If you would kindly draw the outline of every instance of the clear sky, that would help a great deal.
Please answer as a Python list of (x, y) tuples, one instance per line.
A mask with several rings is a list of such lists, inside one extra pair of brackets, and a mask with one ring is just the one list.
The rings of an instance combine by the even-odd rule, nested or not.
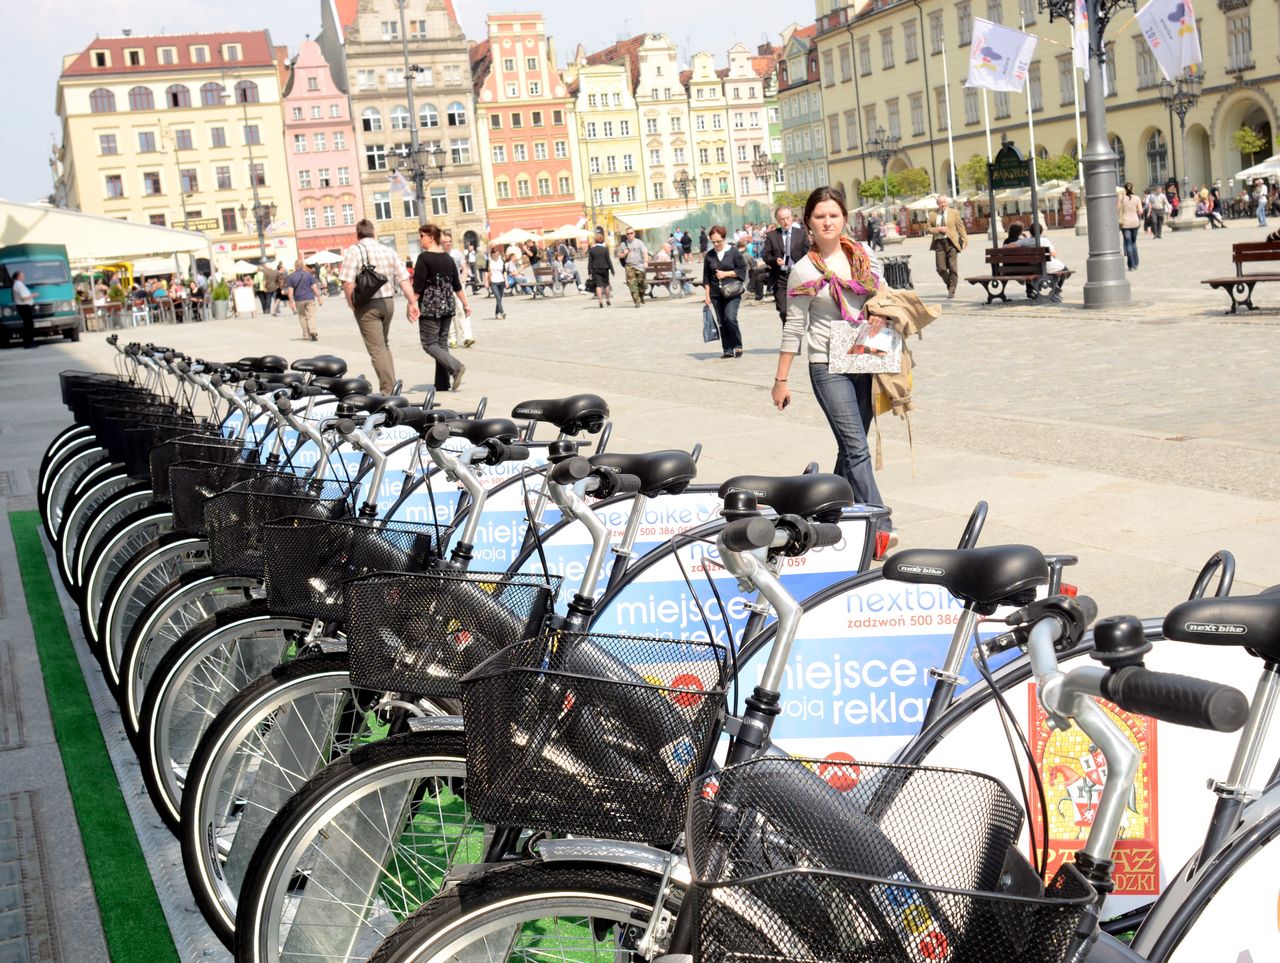
[[(0, 115), (3, 119), (5, 149), (0, 152), (0, 196), (19, 201), (35, 201), (53, 190), (47, 157), (60, 129), (55, 110), (56, 88), (63, 56), (85, 48), (95, 35), (117, 35), (127, 28), (139, 34), (267, 28), (276, 44), (288, 44), (292, 51), (308, 35), (314, 36), (320, 30), (320, 0), (93, 0), (41, 0), (37, 14), (5, 17), (6, 41), (0, 63)], [(774, 0), (735, 0), (731, 3), (700, 4), (681, 0), (647, 0), (635, 5), (612, 2), (591, 3), (577, 0), (453, 0), (465, 31), (473, 40), (485, 37), (484, 17), (491, 12), (542, 10), (562, 64), (579, 42), (591, 50), (644, 31), (667, 32), (683, 51), (710, 50), (723, 63), (727, 49), (739, 41), (752, 48), (767, 38), (777, 42), (777, 32), (792, 21), (813, 21), (813, 9), (805, 3), (786, 16)]]

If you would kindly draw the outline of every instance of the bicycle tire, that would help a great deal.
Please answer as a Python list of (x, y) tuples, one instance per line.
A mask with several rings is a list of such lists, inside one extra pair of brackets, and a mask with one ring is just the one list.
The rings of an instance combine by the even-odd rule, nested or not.
[(121, 522), (111, 535), (100, 543), (86, 563), (86, 572), (79, 611), (84, 636), (97, 657), (102, 660), (98, 624), (108, 591), (121, 571), (141, 552), (158, 539), (172, 530), (172, 515), (167, 508), (151, 503)]
[[(241, 691), (223, 707), (206, 731), (193, 756), (184, 786), (179, 832), (184, 867), (195, 900), (213, 932), (230, 950), (234, 934), (235, 910), (245, 866), (278, 808), (271, 808), (276, 799), (283, 805), (310, 777), (361, 739), (360, 727), (377, 695), (351, 686), (347, 652), (332, 652), (306, 656), (277, 666)], [(292, 730), (313, 738), (318, 727), (312, 721), (329, 712), (335, 725), (311, 746), (314, 756), (294, 749), (289, 737)], [(350, 715), (352, 724), (344, 730), (343, 720)]]
[(219, 611), (187, 631), (159, 661), (141, 700), (138, 751), (145, 785), (158, 812), (171, 830), (177, 831), (185, 770), (201, 734), (223, 705), (241, 689), (283, 661), (290, 646), (299, 643), (311, 629), (312, 619), (272, 614), (265, 599), (258, 599)]
[(137, 511), (153, 503), (153, 496), (149, 487), (139, 484), (129, 484), (117, 490), (99, 504), (85, 526), (69, 558), (68, 574), (74, 587), (74, 593), (78, 603), (83, 602), (83, 589), (88, 563), (99, 545), (113, 534), (115, 530)]
[(83, 488), (78, 488), (64, 514), (60, 537), (55, 550), (58, 572), (64, 586), (73, 597), (77, 597), (76, 584), (71, 573), (76, 550), (102, 507), (118, 494), (135, 485), (122, 471), (105, 473)]
[(46, 488), (51, 467), (71, 446), (80, 442), (93, 439), (92, 429), (87, 425), (74, 423), (61, 429), (48, 444), (42, 455), (36, 476), (36, 492), (42, 496)]
[(51, 449), (47, 451), (38, 470), (36, 482), (37, 505), (41, 515), (42, 523), (47, 524), (46, 510), (49, 487), (54, 477), (67, 461), (76, 454), (90, 447), (102, 447), (88, 427), (84, 425), (84, 433), (70, 438), (55, 451)]
[[(471, 953), (485, 953), (488, 960), (523, 957), (515, 954), (496, 955), (488, 946), (461, 948), (467, 943), (487, 939), (494, 931), (504, 934), (504, 946), (513, 923), (538, 924), (529, 935), (532, 945), (523, 955), (540, 961), (557, 959), (543, 944), (547, 942), (567, 951), (559, 960), (622, 959), (616, 933), (618, 925), (642, 930), (658, 898), (660, 877), (634, 869), (590, 863), (555, 863), (527, 862), (495, 867), (472, 879), (462, 881), (431, 900), (380, 944), (368, 963), (425, 963), (430, 960), (472, 958)], [(601, 924), (612, 921), (615, 925), (605, 930)], [(551, 920), (562, 925), (549, 928)]]
[[(465, 738), (461, 732), (404, 733), (361, 748), (326, 767), (304, 785), (271, 822), (248, 867), (236, 910), (235, 953), (240, 963), (280, 963), (299, 951), (335, 960), (364, 960), (400, 920), (438, 892), (448, 866), (458, 859), (477, 863), (484, 857), (485, 828), (471, 820), (465, 806)], [(355, 915), (355, 921), (340, 927), (334, 921)], [(444, 821), (445, 834), (438, 832), (437, 812)], [(358, 912), (352, 888), (361, 890)], [(425, 825), (421, 834), (415, 824), (421, 815)]]
[(56, 472), (50, 483), (49, 488), (42, 503), (42, 517), (45, 523), (46, 533), (51, 542), (57, 543), (64, 503), (75, 486), (94, 467), (107, 462), (109, 457), (105, 448), (96, 443), (73, 454)]

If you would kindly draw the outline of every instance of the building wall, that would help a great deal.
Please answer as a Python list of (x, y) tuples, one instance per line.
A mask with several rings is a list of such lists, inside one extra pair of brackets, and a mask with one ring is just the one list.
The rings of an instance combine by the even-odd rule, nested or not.
[(516, 227), (534, 231), (553, 230), (567, 223), (576, 223), (584, 217), (583, 190), (577, 164), (577, 138), (572, 99), (554, 62), (541, 14), (500, 14), (488, 16), (489, 54), (477, 91), (477, 117), (479, 156), (482, 166), (491, 237)]
[(591, 220), (609, 230), (613, 229), (613, 213), (622, 216), (647, 210), (647, 199), (642, 155), (643, 144), (628, 65), (624, 62), (594, 65), (581, 63), (577, 68), (576, 112), (583, 178), (588, 191), (587, 206)]
[(826, 153), (826, 136), (820, 84), (818, 78), (816, 47), (811, 38), (795, 36), (789, 42), (784, 53), (784, 61), (779, 67), (779, 101), (786, 176), (786, 189), (793, 192), (805, 192), (827, 184)]
[(751, 54), (743, 44), (735, 44), (728, 52), (729, 66), (723, 84), (730, 143), (729, 157), (734, 195), (738, 205), (756, 201), (768, 205), (772, 196), (772, 184), (769, 178), (758, 178), (750, 167), (758, 155), (769, 153), (763, 81), (753, 70)]
[(286, 148), (293, 201), (293, 223), (300, 253), (307, 255), (322, 249), (339, 250), (355, 242), (355, 223), (365, 215), (359, 180), (359, 160), (347, 97), (333, 82), (330, 67), (316, 41), (304, 41), (292, 66), (292, 76), (284, 99)]
[(698, 187), (703, 203), (732, 201), (735, 196), (727, 106), (724, 90), (724, 83), (716, 71), (713, 55), (707, 52), (701, 52), (693, 56), (691, 75), (688, 86), (691, 117), (694, 129), (694, 145), (698, 176)]
[[(650, 209), (679, 211), (697, 206), (699, 202), (693, 154), (693, 146), (687, 93), (681, 81), (676, 46), (666, 34), (649, 34), (638, 51), (639, 78), (636, 90), (636, 101), (643, 146), (644, 177)], [(683, 197), (676, 188), (677, 178), (682, 172), (690, 181)]]

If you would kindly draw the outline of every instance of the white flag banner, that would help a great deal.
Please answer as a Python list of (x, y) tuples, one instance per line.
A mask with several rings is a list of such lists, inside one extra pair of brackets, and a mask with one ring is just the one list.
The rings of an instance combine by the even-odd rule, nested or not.
[(413, 186), (399, 171), (394, 171), (389, 178), (389, 185), (391, 190), (400, 192), (405, 197), (415, 197), (415, 192)]
[(1034, 36), (979, 18), (974, 18), (968, 76), (965, 86), (986, 88), (998, 91), (1020, 92), (1024, 87), (1037, 40)]
[(1073, 39), (1072, 43), (1073, 63), (1074, 68), (1083, 71), (1086, 83), (1090, 77), (1089, 50), (1089, 20), (1087, 0), (1076, 0), (1073, 27)]
[(1139, 26), (1165, 77), (1171, 81), (1181, 76), (1190, 68), (1202, 64), (1202, 55), (1194, 12), (1190, 0), (1151, 0), (1136, 14)]

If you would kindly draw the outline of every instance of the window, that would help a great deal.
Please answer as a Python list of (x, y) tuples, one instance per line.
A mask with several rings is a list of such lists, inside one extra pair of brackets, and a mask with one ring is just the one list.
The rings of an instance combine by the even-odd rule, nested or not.
[(858, 42), (858, 48), (859, 70), (861, 76), (866, 76), (870, 74), (872, 69), (871, 62), (871, 54), (870, 39), (867, 37), (861, 37)]
[(317, 171), (317, 185), (321, 188), (327, 188), (331, 186), (330, 168), (319, 168)]
[(571, 180), (568, 174), (560, 174), (558, 180), (558, 192), (563, 195), (571, 193)]
[(220, 106), (225, 100), (225, 89), (221, 84), (214, 82), (210, 82), (202, 85), (200, 89), (201, 103), (202, 106)]
[(166, 220), (164, 213), (149, 214), (149, 223), (154, 226), (158, 226), (162, 227), (165, 226)]
[(256, 162), (249, 165), (250, 171), (251, 183), (255, 186), (261, 187), (266, 186), (265, 171), (264, 163)]
[(291, 118), (295, 121), (301, 121), (303, 118), (303, 111), (301, 107), (293, 107), (291, 110)]
[(361, 122), (363, 131), (368, 132), (376, 132), (382, 130), (382, 120), (380, 112), (375, 107), (367, 107), (362, 113)]
[(209, 62), (209, 47), (202, 45), (195, 45), (188, 48), (193, 63), (203, 64)]
[[(1073, 103), (1075, 92), (1075, 82), (1074, 69), (1071, 55), (1058, 56), (1057, 61), (1060, 89), (1060, 105), (1066, 105)], [(1137, 38), (1139, 44), (1146, 47), (1146, 41), (1142, 38)]]
[(740, 178), (740, 193), (744, 195), (750, 193), (750, 179), (747, 175)]
[(613, 137), (613, 122), (607, 120), (602, 122), (603, 137), (608, 138)]
[(617, 173), (617, 160), (616, 155), (608, 155), (606, 158), (606, 170), (611, 173)]
[(1115, 96), (1118, 90), (1117, 83), (1116, 60), (1114, 46), (1114, 42), (1106, 43), (1106, 61), (1105, 65), (1106, 87), (1106, 94), (1108, 97)]
[(540, 141), (533, 144), (533, 155), (535, 160), (543, 161), (548, 159), (547, 143)]
[(737, 160), (744, 163), (747, 159), (747, 152), (746, 145), (739, 144), (737, 150)]
[(943, 15), (940, 11), (930, 14), (929, 21), (931, 54), (938, 54), (942, 53), (944, 48), (944, 32)]
[(237, 230), (236, 212), (234, 208), (223, 208), (221, 211), (221, 225), (224, 233), (235, 233)]
[(333, 131), (333, 148), (337, 151), (345, 150), (345, 131)]
[(490, 115), (489, 114), (490, 128), (494, 130), (498, 130), (502, 129), (502, 124), (501, 115), (497, 113), (494, 113)]
[[(822, 54), (822, 66), (821, 73), (823, 80), (823, 85), (827, 87), (833, 86), (835, 82), (834, 59), (834, 52), (831, 50), (825, 50)], [(697, 98), (703, 97), (703, 91), (700, 87), (697, 92)]]
[(961, 46), (967, 45), (971, 42), (972, 32), (972, 12), (969, 0), (964, 0), (956, 4), (956, 12), (959, 41)]
[(302, 189), (309, 189), (312, 187), (311, 174), (310, 169), (298, 170), (299, 186)]
[(138, 149), (140, 153), (148, 153), (156, 151), (156, 140), (155, 133), (150, 131), (143, 131), (138, 133)]
[(196, 169), (183, 169), (179, 171), (180, 177), (180, 188), (183, 193), (190, 194), (199, 192), (198, 179), (198, 174)]
[(751, 111), (749, 114), (749, 126), (753, 128), (760, 128), (760, 115), (759, 111)]
[(526, 57), (525, 64), (527, 71), (536, 71), (538, 68), (538, 62), (536, 57)]
[(537, 182), (537, 190), (539, 196), (551, 196), (551, 181), (549, 176), (545, 175), (539, 175)]
[(447, 64), (443, 67), (444, 83), (447, 85), (460, 85), (463, 83), (461, 66), (457, 64)]
[(1038, 4), (1037, 0), (1019, 0), (1019, 10), (1021, 19), (1026, 26), (1030, 26), (1036, 22)]
[(257, 145), (261, 144), (259, 128), (257, 125), (246, 125), (244, 128), (244, 143), (247, 145)]
[(877, 115), (875, 105), (865, 107), (865, 129), (868, 131), (875, 131), (877, 128)]
[(652, 135), (658, 133), (658, 118), (646, 118), (646, 133)]
[(416, 197), (402, 197), (402, 216), (406, 219), (417, 219), (417, 202)]
[(384, 76), (386, 87), (390, 89), (402, 87), (405, 85), (405, 72), (403, 67), (387, 67)]
[(721, 164), (726, 163), (726, 149), (723, 147), (717, 147), (715, 150), (716, 163)]
[(670, 130), (673, 132), (682, 132), (682, 118), (678, 115), (673, 115), (670, 119)]
[[(319, 82), (317, 77), (312, 76), (307, 78), (307, 90), (311, 92), (315, 92), (319, 91)], [(318, 116), (314, 111), (319, 108), (313, 109), (313, 117), (314, 116)]]
[(217, 188), (221, 190), (231, 189), (232, 185), (231, 176), (231, 169), (229, 166), (221, 165), (215, 168), (215, 175)]
[(1009, 91), (997, 91), (994, 95), (994, 117), (997, 119), (1004, 119), (1009, 117), (1011, 112)]
[(304, 229), (315, 229), (317, 225), (316, 213), (314, 207), (304, 207)]
[(706, 195), (711, 193), (711, 179), (705, 176), (702, 180), (702, 193)]
[(142, 51), (138, 49), (130, 49), (125, 51), (125, 55), (126, 61), (129, 66), (143, 66), (143, 58)]
[(445, 186), (433, 187), (430, 190), (431, 207), (433, 216), (440, 216), (447, 215), (449, 212), (447, 195)]
[(294, 153), (302, 153), (307, 151), (307, 139), (305, 134), (294, 134)]
[(115, 134), (99, 134), (99, 151), (101, 155), (114, 155), (118, 154), (118, 150), (116, 138)]
[(695, 130), (701, 131), (706, 129), (706, 116), (703, 114), (698, 114), (695, 119)]
[(567, 149), (567, 141), (559, 140), (554, 143), (554, 158), (561, 159), (567, 158), (568, 154)]
[(255, 103), (259, 102), (259, 92), (256, 83), (248, 80), (241, 80), (236, 83), (234, 90), (236, 103)]
[(593, 156), (589, 158), (589, 172), (592, 174), (599, 174), (601, 171), (600, 157)]
[(593, 203), (598, 206), (603, 204), (604, 200), (604, 194), (602, 189), (594, 189), (592, 192)]
[(350, 203), (344, 203), (342, 206), (342, 223), (346, 226), (350, 226), (355, 224), (355, 220), (354, 205)]
[(474, 213), (474, 201), (471, 185), (463, 185), (458, 188), (459, 207), (462, 213)]
[(735, 111), (733, 117), (734, 124), (733, 122), (734, 129), (741, 129), (745, 127), (744, 113), (740, 111)]
[(359, 69), (357, 72), (357, 86), (361, 89), (375, 89), (377, 85), (376, 82), (376, 71), (369, 69)]
[(912, 62), (918, 59), (918, 47), (917, 26), (916, 22), (908, 20), (903, 26), (904, 50), (904, 58), (906, 62)]
[(90, 108), (92, 113), (99, 113), (114, 112), (116, 108), (115, 97), (113, 92), (105, 88), (97, 88), (90, 93)]
[(241, 50), (239, 44), (228, 44), (223, 46), (222, 51), (223, 60), (230, 62), (237, 62), (241, 60)]
[(698, 152), (699, 159), (699, 163), (704, 164), (709, 163), (709, 149), (705, 148), (700, 148)]
[(161, 181), (159, 172), (145, 172), (142, 174), (143, 182), (143, 191), (145, 195), (157, 195), (162, 193)]
[(384, 145), (372, 144), (365, 147), (366, 169), (370, 171), (380, 171), (387, 169), (386, 153), (386, 149)]
[(1148, 138), (1146, 150), (1148, 166), (1148, 183), (1158, 184), (1164, 181), (1169, 172), (1167, 164), (1167, 146), (1163, 132), (1156, 130)]
[(1110, 145), (1117, 156), (1117, 187), (1123, 186), (1127, 179), (1125, 171), (1125, 155), (1123, 142), (1119, 136), (1115, 135), (1111, 135), (1109, 139)]
[(318, 152), (322, 152), (326, 151), (326, 135), (322, 132), (316, 132), (313, 136), (313, 149)]
[(448, 108), (447, 114), (448, 126), (455, 127), (466, 126), (467, 122), (466, 111), (464, 105), (460, 102), (452, 102)]
[(524, 176), (517, 177), (517, 197), (522, 198), (527, 198), (531, 197), (531, 184), (529, 179)]
[(390, 112), (390, 121), (392, 130), (407, 130), (411, 127), (412, 116), (408, 109), (400, 104), (392, 108)]
[(119, 198), (124, 196), (122, 175), (116, 174), (112, 174), (105, 177), (105, 186), (107, 198)]
[(917, 93), (910, 95), (910, 107), (913, 136), (922, 136), (925, 132), (925, 127), (923, 98), (922, 94)]
[(1148, 44), (1143, 36), (1135, 38), (1137, 67), (1137, 86), (1139, 90), (1155, 86), (1158, 82), (1156, 62)]
[(496, 190), (498, 199), (510, 199), (510, 188), (509, 181), (505, 178), (499, 178), (496, 182)]
[(421, 128), (434, 128), (440, 126), (439, 112), (433, 104), (427, 103), (421, 106), (419, 110), (419, 123)]
[(840, 119), (838, 114), (832, 114), (827, 117), (828, 125), (828, 137), (831, 153), (839, 153), (841, 149), (840, 130)]
[(338, 186), (349, 186), (351, 182), (350, 172), (350, 168), (345, 166), (338, 167)]
[(150, 110), (154, 109), (154, 100), (152, 92), (149, 88), (140, 86), (131, 88), (128, 95), (130, 110)]
[(1041, 76), (1041, 66), (1039, 61), (1030, 64), (1028, 75), (1028, 84), (1032, 112), (1043, 110), (1043, 96)]
[(987, 9), (987, 19), (995, 23), (1003, 24), (1004, 20), (1003, 15), (1003, 5), (1002, 0), (988, 0)]
[(625, 188), (625, 194), (627, 202), (633, 202), (637, 200), (637, 190), (635, 186), (629, 186)]
[(729, 181), (727, 177), (720, 177), (718, 182), (719, 194), (725, 194), (729, 193)]
[(391, 219), (392, 215), (391, 205), (389, 192), (377, 192), (373, 194), (374, 206), (374, 216), (376, 220), (387, 220)]
[(673, 159), (675, 163), (680, 164), (685, 163), (685, 156), (686, 152), (684, 147), (677, 147), (673, 149)]
[(333, 205), (325, 205), (323, 208), (323, 223), (326, 228), (331, 228), (335, 227), (337, 223), (335, 209)]
[(469, 138), (462, 138), (450, 140), (450, 151), (451, 161), (455, 164), (464, 164), (471, 163), (470, 142)]
[(979, 96), (976, 88), (965, 87), (963, 96), (964, 102), (965, 124), (970, 125), (979, 123)]
[(948, 129), (947, 116), (947, 102), (946, 89), (940, 86), (935, 88), (935, 112), (937, 120), (937, 130), (944, 131)]
[(506, 163), (506, 145), (498, 144), (492, 146), (492, 159), (494, 164), (502, 164)]
[(619, 203), (621, 200), (621, 192), (618, 187), (609, 188), (609, 195), (610, 203)]
[(516, 68), (514, 58), (504, 58), (502, 61), (502, 69), (506, 72), (514, 72)]
[(107, 51), (93, 51), (93, 64), (95, 67), (102, 68), (110, 66), (110, 53)]
[(619, 120), (619, 126), (620, 136), (630, 136), (630, 122), (626, 119)]
[(534, 97), (541, 96), (541, 85), (540, 81), (529, 81), (528, 86), (528, 90), (529, 96)]
[(886, 102), (888, 124), (890, 137), (901, 138), (899, 101), (896, 97)]
[(544, 126), (543, 117), (543, 111), (531, 111), (531, 125), (534, 127), (540, 127)]
[(724, 123), (724, 115), (720, 113), (712, 114), (712, 128), (716, 130), (723, 129)]
[(166, 103), (169, 108), (189, 108), (191, 105), (190, 89), (184, 85), (176, 84), (169, 86), (166, 90)]
[(329, 105), (329, 117), (337, 119), (341, 117), (341, 108), (340, 104), (334, 103)]
[(1252, 49), (1250, 12), (1247, 6), (1243, 9), (1232, 11), (1226, 14), (1228, 59), (1227, 71), (1239, 71), (1251, 68), (1254, 64)]
[(513, 161), (518, 162), (522, 162), (527, 161), (527, 146), (523, 143), (517, 143), (512, 145), (512, 151)]
[(383, 40), (394, 40), (399, 39), (399, 24), (397, 20), (381, 21), (381, 32)]
[(849, 82), (852, 78), (852, 52), (850, 44), (843, 44), (838, 48), (840, 71), (840, 81), (843, 83)]
[(882, 68), (887, 69), (893, 68), (894, 64), (893, 32), (892, 28), (887, 28), (880, 31), (882, 55)]

